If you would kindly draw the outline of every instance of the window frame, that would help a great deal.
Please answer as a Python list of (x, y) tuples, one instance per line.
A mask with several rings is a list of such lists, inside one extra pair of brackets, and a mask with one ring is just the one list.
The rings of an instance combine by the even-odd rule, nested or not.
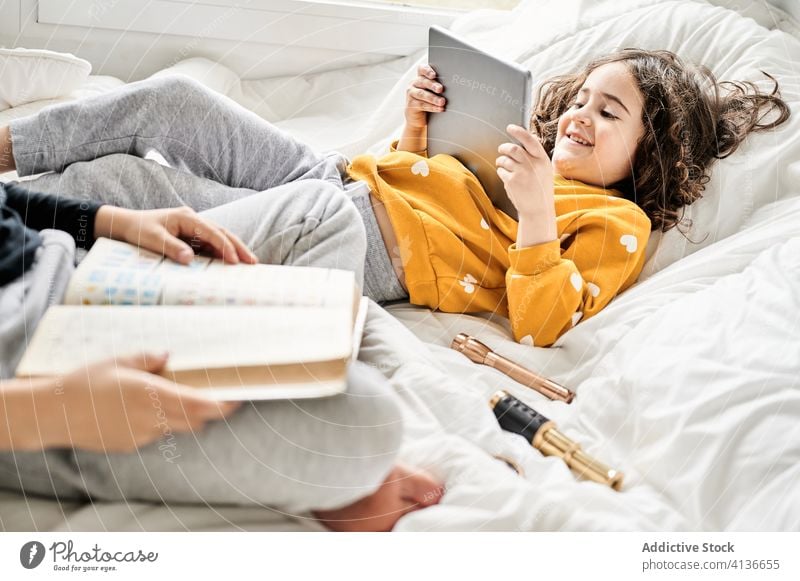
[(138, 32), (265, 44), (393, 55), (407, 55), (427, 45), (427, 28), (433, 24), (448, 25), (462, 12), (392, 5), (379, 5), (353, 0), (324, 1), (320, 0), (151, 0), (144, 2), (137, 0), (38, 0), (37, 22), (49, 25), (107, 29), (123, 32)]

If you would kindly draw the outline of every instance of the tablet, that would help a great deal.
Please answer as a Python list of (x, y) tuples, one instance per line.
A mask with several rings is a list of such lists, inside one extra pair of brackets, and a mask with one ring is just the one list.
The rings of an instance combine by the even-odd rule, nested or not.
[(495, 160), (499, 155), (497, 149), (501, 143), (513, 141), (506, 132), (507, 125), (514, 123), (529, 129), (532, 97), (532, 74), (518, 65), (490, 55), (468, 44), (441, 27), (434, 26), (429, 29), (429, 46), (428, 61), (437, 73), (439, 82), (445, 87), (443, 95), (447, 100), (444, 113), (429, 113), (427, 139), (428, 155), (447, 154), (454, 156), (475, 175), (496, 207), (517, 220), (517, 212), (496, 172)]

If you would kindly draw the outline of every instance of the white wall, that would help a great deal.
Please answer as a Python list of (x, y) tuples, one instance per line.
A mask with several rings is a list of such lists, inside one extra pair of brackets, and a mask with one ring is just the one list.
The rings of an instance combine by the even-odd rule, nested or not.
[[(214, 0), (212, 4), (184, 0), (52, 0), (39, 11), (38, 0), (0, 0), (0, 45), (7, 47), (43, 48), (72, 53), (91, 61), (95, 74), (113, 75), (127, 81), (138, 80), (185, 58), (203, 56), (225, 64), (246, 78), (302, 73), (376, 62), (409, 53), (425, 44), (427, 24), (447, 22), (453, 16), (439, 14), (394, 16), (392, 24), (381, 14), (369, 23), (365, 17), (342, 19), (343, 9), (312, 5), (292, 0)], [(350, 16), (363, 15), (363, 10), (352, 8)], [(176, 10), (180, 10), (178, 18), (167, 17)], [(276, 9), (285, 10), (275, 18)]]

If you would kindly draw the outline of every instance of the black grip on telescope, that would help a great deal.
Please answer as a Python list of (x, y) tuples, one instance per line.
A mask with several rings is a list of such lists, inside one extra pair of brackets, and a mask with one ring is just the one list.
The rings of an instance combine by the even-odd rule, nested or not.
[(502, 429), (521, 435), (531, 442), (537, 432), (549, 419), (532, 409), (516, 398), (507, 394), (493, 406), (493, 411)]

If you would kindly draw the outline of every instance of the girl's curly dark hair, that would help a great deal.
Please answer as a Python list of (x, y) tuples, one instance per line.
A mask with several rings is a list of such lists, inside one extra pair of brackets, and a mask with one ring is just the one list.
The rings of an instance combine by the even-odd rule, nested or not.
[[(722, 159), (732, 154), (751, 131), (771, 129), (786, 121), (790, 115), (790, 107), (781, 99), (776, 79), (764, 72), (776, 85), (770, 94), (762, 93), (753, 82), (718, 82), (708, 67), (696, 65), (686, 66), (675, 53), (664, 50), (651, 51), (627, 48), (591, 61), (580, 73), (551, 78), (540, 87), (530, 126), (541, 138), (548, 155), (552, 156), (559, 117), (569, 108), (588, 75), (601, 65), (623, 61), (636, 81), (644, 99), (642, 118), (645, 131), (636, 148), (630, 177), (608, 187), (621, 191), (626, 198), (638, 204), (650, 218), (653, 230), (667, 231), (682, 221), (685, 207), (700, 198), (710, 178), (708, 170), (714, 159)], [(774, 109), (778, 111), (778, 118), (768, 124), (761, 121)], [(719, 94), (724, 85), (730, 88), (725, 95)]]

